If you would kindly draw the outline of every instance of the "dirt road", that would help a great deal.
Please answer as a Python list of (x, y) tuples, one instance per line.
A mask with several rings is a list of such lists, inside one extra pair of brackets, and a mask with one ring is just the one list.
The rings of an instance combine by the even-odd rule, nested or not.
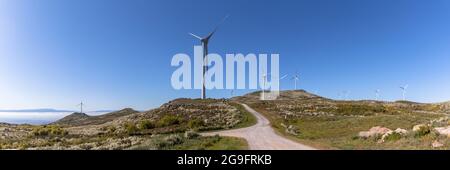
[(230, 130), (214, 132), (203, 133), (202, 135), (210, 136), (213, 135), (218, 134), (221, 136), (225, 136), (240, 137), (246, 139), (249, 145), (249, 149), (254, 150), (314, 150), (315, 148), (298, 143), (285, 138), (275, 133), (274, 129), (270, 126), (270, 122), (263, 116), (245, 104), (242, 104), (245, 109), (249, 112), (253, 114), (257, 119), (257, 123), (250, 127)]

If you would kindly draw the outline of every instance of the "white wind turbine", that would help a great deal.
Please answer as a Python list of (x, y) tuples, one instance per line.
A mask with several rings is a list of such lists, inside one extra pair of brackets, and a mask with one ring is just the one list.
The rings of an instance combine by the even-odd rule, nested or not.
[(346, 90), (344, 92), (343, 90), (344, 100), (348, 100), (348, 97), (350, 93), (350, 91)]
[(407, 83), (405, 86), (401, 86), (399, 87), (402, 91), (403, 102), (404, 101), (406, 100), (405, 94), (406, 96), (406, 91), (409, 85)]
[(379, 99), (380, 94), (381, 90), (380, 89), (376, 89), (375, 92), (376, 99), (374, 99), (378, 101)]
[(203, 37), (203, 38), (192, 33), (188, 33), (192, 36), (200, 40), (202, 44), (203, 50), (203, 60), (202, 67), (203, 65), (202, 76), (202, 84), (201, 99), (205, 99), (206, 98), (205, 81), (205, 73), (207, 72), (208, 68), (207, 64), (208, 60), (207, 58), (208, 52), (208, 44), (210, 39), (214, 34), (217, 30), (221, 23), (222, 24), (228, 17), (228, 15), (224, 17), (220, 23), (216, 25), (216, 26), (211, 33), (210, 33), (205, 37)]
[[(263, 71), (263, 74), (261, 75), (263, 80), (262, 89), (262, 98), (260, 99), (265, 100), (265, 89), (267, 81), (267, 76), (272, 74), (268, 73), (270, 74), (268, 74)], [(287, 74), (278, 79), (278, 81), (283, 79), (287, 77), (288, 76)], [(275, 78), (274, 76), (273, 78)]]
[(300, 76), (298, 74), (294, 74), (296, 75), (293, 75), (292, 80), (294, 80), (294, 90), (297, 90), (297, 81), (299, 81)]
[(80, 106), (80, 113), (83, 113), (83, 104), (84, 106), (83, 102), (79, 102), (81, 103), (75, 106)]

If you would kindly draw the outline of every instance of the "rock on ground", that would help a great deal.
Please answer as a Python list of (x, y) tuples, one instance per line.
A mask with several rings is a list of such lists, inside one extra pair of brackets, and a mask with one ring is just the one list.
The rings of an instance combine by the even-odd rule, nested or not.
[(450, 126), (446, 126), (448, 127), (441, 127), (433, 128), (441, 135), (447, 135), (445, 136), (450, 137)]
[(384, 127), (378, 126), (374, 127), (373, 127), (368, 131), (363, 131), (359, 132), (359, 135), (357, 136), (365, 138), (372, 137), (380, 135), (381, 136), (387, 133), (391, 133), (393, 131), (389, 129)]

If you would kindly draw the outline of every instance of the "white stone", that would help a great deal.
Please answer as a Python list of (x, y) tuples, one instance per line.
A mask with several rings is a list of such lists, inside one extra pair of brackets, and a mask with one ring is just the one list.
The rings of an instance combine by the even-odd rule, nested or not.
[(436, 140), (436, 141), (433, 142), (432, 145), (433, 148), (438, 148), (444, 146), (443, 144)]
[(441, 135), (445, 135), (449, 137), (450, 137), (450, 126), (446, 126), (448, 127), (441, 127), (433, 128)]

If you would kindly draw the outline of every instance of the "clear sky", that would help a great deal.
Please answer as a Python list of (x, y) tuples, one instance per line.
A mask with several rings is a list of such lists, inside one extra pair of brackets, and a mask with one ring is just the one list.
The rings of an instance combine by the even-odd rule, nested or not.
[[(301, 73), (299, 87), (329, 98), (337, 98), (340, 91), (349, 90), (349, 99), (374, 99), (374, 89), (380, 89), (383, 100), (396, 100), (401, 98), (400, 85), (409, 84), (407, 99), (422, 102), (437, 102), (450, 100), (450, 0), (346, 0), (254, 1), (220, 0), (210, 1), (162, 0), (158, 1), (142, 0), (0, 0), (0, 109), (13, 108), (49, 108), (74, 109), (82, 99), (90, 110), (130, 107), (143, 110), (155, 107), (172, 99), (183, 97), (199, 98), (200, 90), (173, 90), (170, 84), (170, 77), (175, 68), (170, 66), (172, 56), (177, 53), (193, 54), (193, 45), (197, 45), (198, 41), (189, 36), (188, 31), (205, 36), (226, 14), (231, 15), (211, 40), (209, 51), (223, 55), (227, 53), (280, 53), (280, 74)], [(208, 97), (229, 97), (231, 91), (223, 90), (208, 91)], [(281, 80), (281, 89), (292, 89), (294, 85), (292, 79)], [(249, 90), (239, 90), (236, 94), (246, 94)]]

